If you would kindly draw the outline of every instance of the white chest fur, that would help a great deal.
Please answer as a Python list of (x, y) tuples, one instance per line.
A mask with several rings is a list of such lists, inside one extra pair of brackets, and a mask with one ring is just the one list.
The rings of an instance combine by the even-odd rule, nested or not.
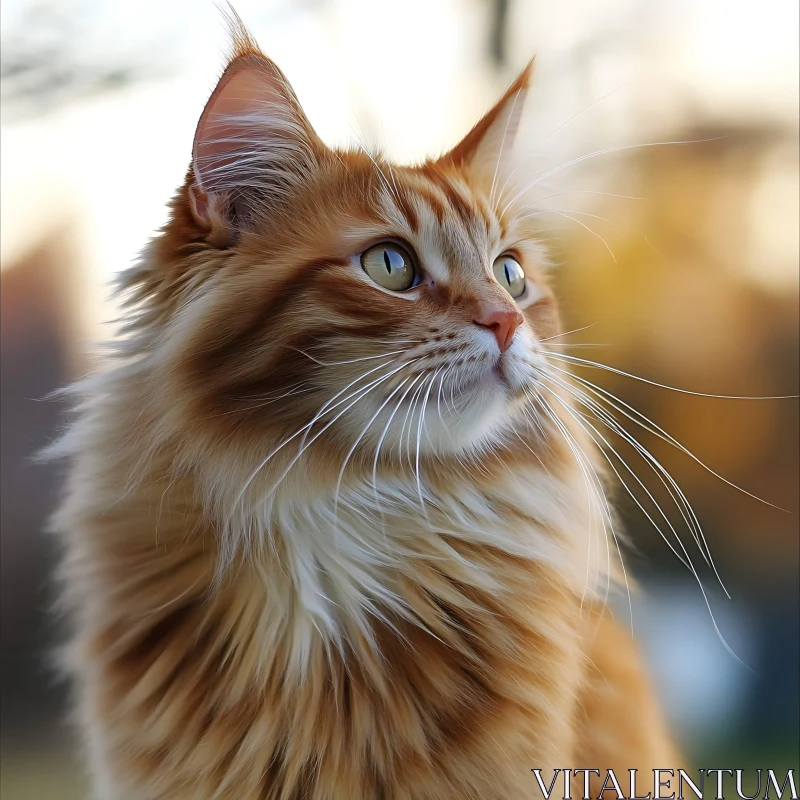
[(486, 572), (486, 566), (470, 563), (475, 548), (490, 548), (515, 557), (551, 566), (579, 593), (591, 599), (603, 593), (613, 565), (603, 518), (595, 512), (603, 501), (595, 496), (590, 501), (587, 487), (578, 478), (572, 486), (540, 469), (529, 469), (482, 485), (480, 479), (437, 490), (423, 479), (365, 482), (342, 487), (339, 493), (293, 501), (284, 498), (263, 507), (259, 521), (264, 544), (263, 575), (273, 599), (284, 607), (277, 612), (292, 620), (294, 642), (307, 642), (320, 635), (336, 644), (351, 625), (366, 629), (370, 615), (382, 616), (386, 610), (402, 615), (406, 611), (400, 583), (419, 580), (420, 565), (433, 565), (492, 589), (492, 582), (503, 579)]

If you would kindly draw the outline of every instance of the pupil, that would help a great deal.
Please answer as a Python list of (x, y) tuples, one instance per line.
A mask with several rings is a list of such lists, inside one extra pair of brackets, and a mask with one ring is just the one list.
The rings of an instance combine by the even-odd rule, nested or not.
[(504, 265), (504, 269), (507, 282), (510, 287), (511, 284), (511, 280), (510, 273), (507, 261)]
[(384, 262), (387, 270), (387, 273), (391, 274), (392, 264), (391, 266), (391, 261), (388, 250), (384, 250), (383, 255)]

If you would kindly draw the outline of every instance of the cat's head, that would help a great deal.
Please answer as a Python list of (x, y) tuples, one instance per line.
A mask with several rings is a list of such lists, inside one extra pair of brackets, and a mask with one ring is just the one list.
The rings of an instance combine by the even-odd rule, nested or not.
[(542, 276), (543, 250), (531, 231), (522, 190), (533, 179), (518, 157), (520, 123), (529, 88), (530, 66), (452, 151), (416, 166), (398, 166), (363, 149), (333, 150), (319, 140), (281, 71), (243, 34), (238, 35), (235, 52), (198, 122), (188, 180), (174, 202), (172, 219), (151, 250), (159, 285), (151, 291), (169, 311), (158, 350), (156, 379), (173, 424), (197, 459), (223, 455), (232, 469), (280, 475), (304, 448), (335, 474), (345, 462), (362, 471), (430, 458), (459, 458), (499, 447), (524, 416), (536, 368), (541, 362), (541, 341), (557, 333), (555, 301)]

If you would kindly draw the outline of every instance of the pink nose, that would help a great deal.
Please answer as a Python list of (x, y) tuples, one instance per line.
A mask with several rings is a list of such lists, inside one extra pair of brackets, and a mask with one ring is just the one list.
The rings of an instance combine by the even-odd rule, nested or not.
[(524, 321), (523, 315), (516, 309), (495, 306), (482, 309), (473, 320), (474, 324), (491, 331), (495, 336), (501, 352), (506, 351), (511, 344), (516, 330)]

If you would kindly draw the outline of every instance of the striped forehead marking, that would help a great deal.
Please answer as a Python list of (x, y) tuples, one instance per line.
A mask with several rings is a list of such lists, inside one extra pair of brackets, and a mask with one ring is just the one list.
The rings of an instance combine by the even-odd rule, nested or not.
[(494, 214), (490, 214), (481, 197), (471, 192), (464, 182), (433, 170), (415, 171), (398, 182), (398, 191), (384, 193), (384, 198), (392, 210), (387, 209), (387, 217), (395, 221), (402, 217), (406, 228), (413, 233), (425, 262), (425, 268), (437, 282), (457, 281), (459, 277), (488, 277), (491, 273), (490, 260), (492, 246), (496, 247), (501, 238), (502, 227)]

